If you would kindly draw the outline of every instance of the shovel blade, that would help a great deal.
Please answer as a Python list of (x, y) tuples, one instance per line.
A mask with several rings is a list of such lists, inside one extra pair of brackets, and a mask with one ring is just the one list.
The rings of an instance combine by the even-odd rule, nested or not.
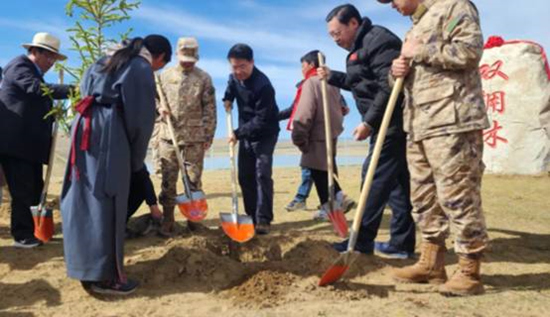
[(348, 233), (348, 225), (343, 211), (338, 209), (329, 211), (328, 216), (332, 224), (335, 231), (339, 236), (343, 238), (347, 237)]
[(34, 234), (35, 237), (43, 242), (49, 242), (53, 236), (55, 228), (53, 218), (53, 210), (51, 209), (43, 208), (39, 210), (38, 207), (31, 207), (31, 211), (33, 219), (35, 225)]
[(220, 217), (223, 230), (228, 237), (237, 242), (242, 243), (246, 242), (250, 240), (254, 237), (255, 231), (254, 225), (252, 219), (248, 216), (235, 215), (230, 213), (220, 213)]
[(324, 286), (332, 284), (336, 282), (341, 279), (358, 256), (357, 252), (349, 252), (349, 251), (340, 255), (336, 261), (329, 268), (323, 275), (320, 280), (318, 284), (320, 286)]
[(191, 193), (192, 197), (191, 198), (184, 194), (176, 196), (176, 202), (179, 209), (182, 214), (189, 220), (193, 222), (199, 222), (205, 219), (207, 215), (208, 211), (208, 207), (205, 195), (202, 191), (199, 191)]

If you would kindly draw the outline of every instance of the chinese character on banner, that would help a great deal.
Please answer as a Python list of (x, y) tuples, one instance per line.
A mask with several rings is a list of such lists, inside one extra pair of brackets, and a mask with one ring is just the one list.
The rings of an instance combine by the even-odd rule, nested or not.
[(498, 92), (488, 93), (483, 92), (483, 95), (486, 106), (486, 108), (488, 111), (490, 110), (497, 113), (502, 114), (505, 112), (506, 106), (505, 100), (506, 94), (504, 91), (496, 91)]
[(508, 143), (508, 140), (498, 135), (499, 132), (503, 127), (499, 125), (498, 121), (493, 120), (493, 127), (487, 130), (483, 133), (485, 143), (492, 148), (496, 148), (498, 144), (498, 142), (507, 143)]
[(498, 76), (507, 81), (509, 80), (509, 77), (505, 73), (501, 71), (501, 69), (503, 65), (503, 61), (499, 60), (494, 63), (490, 66), (487, 64), (481, 65), (479, 68), (480, 74), (482, 79), (484, 80), (488, 80), (492, 79), (496, 76)]

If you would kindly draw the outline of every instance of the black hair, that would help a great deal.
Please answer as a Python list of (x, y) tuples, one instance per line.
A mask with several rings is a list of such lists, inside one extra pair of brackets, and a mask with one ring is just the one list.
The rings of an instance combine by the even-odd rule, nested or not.
[(157, 57), (164, 53), (164, 61), (168, 63), (171, 59), (172, 54), (172, 50), (170, 42), (166, 37), (159, 35), (149, 35), (144, 39), (140, 37), (137, 37), (123, 43), (125, 47), (117, 51), (109, 60), (102, 71), (111, 74), (116, 72), (124, 66), (133, 58), (139, 55), (143, 47), (147, 48), (153, 57)]
[(315, 50), (308, 52), (308, 53), (301, 57), (300, 62), (305, 62), (311, 65), (312, 63), (316, 69), (317, 68), (320, 66), (318, 55), (319, 54), (319, 50)]
[(238, 43), (240, 44), (235, 44), (229, 51), (227, 57), (227, 59), (235, 58), (236, 59), (244, 59), (248, 61), (252, 61), (254, 57), (252, 48), (246, 44)]
[(345, 4), (336, 7), (327, 15), (326, 20), (327, 23), (336, 18), (342, 24), (348, 25), (352, 19), (356, 19), (359, 24), (361, 24), (362, 18), (359, 12), (356, 7), (350, 4)]

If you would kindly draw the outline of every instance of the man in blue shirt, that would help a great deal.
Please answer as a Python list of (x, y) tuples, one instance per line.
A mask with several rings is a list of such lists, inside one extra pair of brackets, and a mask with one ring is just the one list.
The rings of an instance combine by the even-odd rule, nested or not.
[(275, 100), (275, 91), (266, 75), (254, 66), (253, 50), (247, 44), (235, 44), (228, 53), (228, 59), (232, 69), (223, 101), (227, 111), (231, 111), (233, 100), (237, 101), (239, 120), (238, 128), (229, 136), (229, 143), (235, 143), (239, 140), (238, 173), (246, 213), (253, 219), (257, 234), (268, 234), (273, 217), (273, 187), (272, 172), (273, 154), (279, 133), (278, 114), (279, 110)]

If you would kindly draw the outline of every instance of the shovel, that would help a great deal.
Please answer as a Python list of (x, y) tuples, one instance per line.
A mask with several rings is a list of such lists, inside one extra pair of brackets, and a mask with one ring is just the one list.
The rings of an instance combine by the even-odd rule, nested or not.
[[(52, 139), (48, 164), (46, 175), (40, 199), (39, 205), (30, 207), (33, 218), (34, 226), (34, 236), (43, 242), (49, 242), (53, 236), (54, 233), (53, 208), (47, 208), (46, 204), (48, 189), (52, 174), (55, 155), (55, 151), (58, 131), (58, 124), (57, 120), (54, 120), (52, 128)], [(64, 72), (62, 68), (59, 72), (59, 83), (63, 85), (64, 79)]]
[(347, 272), (349, 268), (357, 258), (360, 253), (353, 251), (357, 241), (361, 220), (364, 213), (365, 207), (376, 169), (388, 128), (398, 97), (403, 85), (403, 78), (398, 78), (395, 83), (386, 109), (374, 149), (373, 154), (362, 189), (357, 210), (350, 235), (347, 251), (340, 255), (338, 259), (333, 264), (324, 274), (319, 282), (319, 286), (324, 286), (336, 282)]
[[(238, 199), (237, 195), (236, 172), (235, 155), (234, 144), (230, 144), (229, 147), (231, 166), (232, 196), (232, 213), (220, 213), (220, 217), (223, 231), (233, 240), (240, 243), (248, 241), (254, 237), (255, 231), (254, 224), (252, 218), (248, 216), (238, 214)], [(230, 135), (233, 131), (232, 124), (232, 117), (231, 110), (227, 110), (226, 113), (228, 134)]]
[[(176, 136), (174, 130), (172, 120), (170, 115), (166, 115), (166, 119), (170, 136), (175, 149), (177, 159), (182, 175), (182, 180), (184, 187), (184, 194), (178, 195), (175, 199), (177, 205), (181, 213), (191, 222), (201, 222), (207, 215), (208, 208), (205, 195), (203, 191), (191, 191), (190, 184), (187, 173), (185, 162), (179, 148)], [(160, 86), (159, 80), (157, 79), (156, 83), (161, 104), (166, 108), (170, 109)]]
[[(321, 82), (322, 99), (324, 115), (326, 147), (329, 193), (328, 205), (329, 209), (328, 216), (333, 226), (336, 233), (343, 238), (347, 236), (348, 232), (348, 225), (344, 213), (340, 207), (335, 204), (335, 194), (333, 158), (333, 148), (331, 123), (329, 105), (328, 106), (327, 87), (327, 82), (324, 78)], [(320, 51), (318, 54), (320, 68), (324, 66), (324, 56)]]

